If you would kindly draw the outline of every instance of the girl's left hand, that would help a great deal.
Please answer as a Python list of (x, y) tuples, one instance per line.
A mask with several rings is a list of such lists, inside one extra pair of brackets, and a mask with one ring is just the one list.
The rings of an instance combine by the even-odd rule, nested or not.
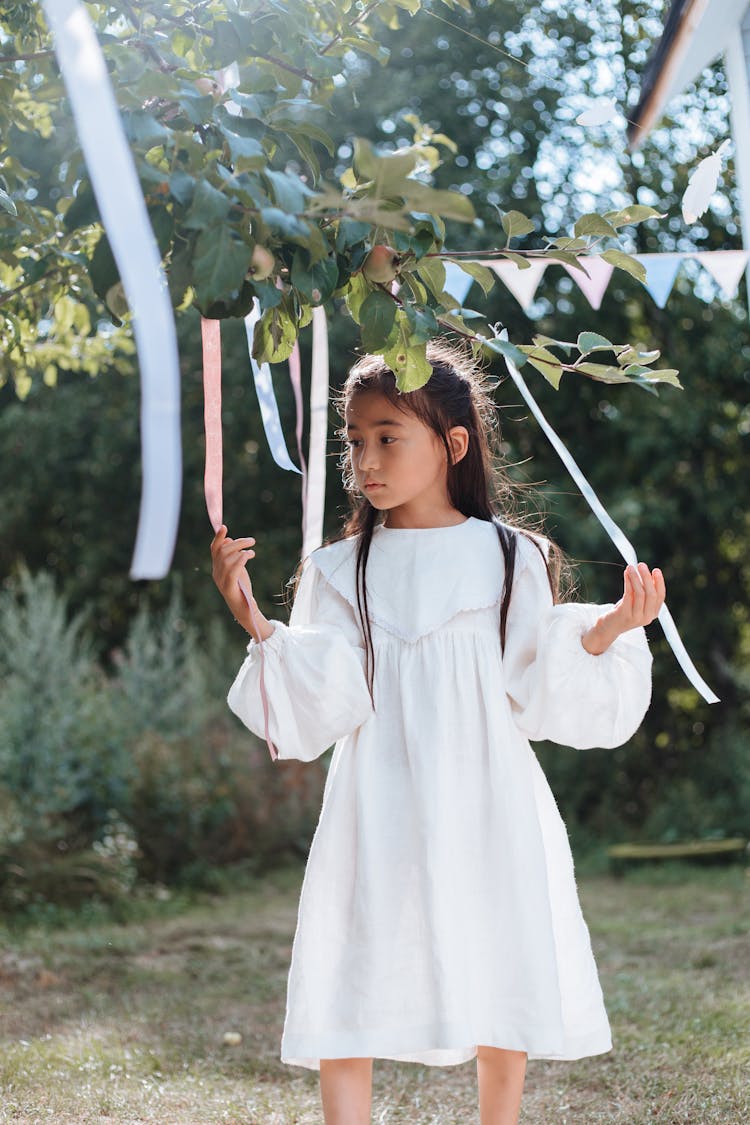
[(624, 594), (613, 610), (598, 620), (596, 625), (586, 633), (582, 639), (583, 646), (592, 654), (601, 654), (623, 632), (648, 624), (656, 618), (665, 600), (666, 589), (662, 572), (657, 567), (651, 572), (647, 564), (642, 562), (636, 567), (628, 564), (624, 573)]

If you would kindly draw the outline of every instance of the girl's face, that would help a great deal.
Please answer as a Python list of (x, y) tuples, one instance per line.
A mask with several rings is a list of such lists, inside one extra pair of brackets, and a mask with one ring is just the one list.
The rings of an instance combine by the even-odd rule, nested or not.
[[(353, 474), (357, 485), (375, 508), (388, 512), (387, 523), (390, 527), (426, 527), (455, 511), (449, 497), (447, 485), (447, 453), (438, 435), (411, 412), (398, 409), (380, 391), (356, 391), (346, 407), (345, 420)], [(465, 427), (454, 427), (448, 434), (456, 462), (464, 456), (468, 443), (468, 432)]]

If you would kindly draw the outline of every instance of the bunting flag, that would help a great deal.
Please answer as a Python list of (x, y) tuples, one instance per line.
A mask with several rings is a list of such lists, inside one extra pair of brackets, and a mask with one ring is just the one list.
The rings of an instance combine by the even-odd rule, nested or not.
[(720, 288), (724, 297), (728, 299), (735, 295), (741, 278), (747, 266), (750, 255), (745, 251), (715, 251), (697, 253), (692, 255), (708, 272)]
[(141, 376), (142, 487), (138, 527), (130, 574), (132, 579), (158, 579), (167, 575), (173, 555), (180, 509), (182, 472), (179, 361), (173, 314), (159, 255), (132, 156), (124, 132), (102, 52), (85, 6), (77, 0), (42, 0), (98, 208), (117, 266), (132, 315)]
[[(627, 563), (636, 566), (638, 561), (635, 549), (619, 527), (609, 515), (574, 459), (540, 409), (518, 369), (507, 356), (503, 356), (507, 368), (513, 380), (546, 436), (557, 452), (586, 501), (620, 553)], [(699, 674), (686, 650), (665, 602), (659, 611), (658, 618), (665, 636), (687, 678), (705, 700), (709, 703), (717, 703), (719, 699)], [(503, 330), (499, 338), (507, 340), (507, 330)], [(492, 346), (492, 340), (481, 341)]]
[(677, 273), (685, 255), (678, 253), (664, 253), (662, 254), (638, 254), (638, 259), (645, 267), (647, 276), (644, 284), (647, 290), (659, 308), (664, 308), (671, 293)]
[(581, 265), (585, 268), (586, 274), (580, 269), (564, 263), (564, 267), (587, 299), (592, 308), (596, 310), (600, 308), (606, 290), (613, 272), (614, 267), (599, 256), (591, 255), (580, 259)]
[(504, 259), (487, 263), (497, 276), (510, 291), (519, 303), (524, 311), (533, 303), (537, 289), (546, 270), (548, 262), (531, 260), (527, 269), (520, 268), (513, 260)]

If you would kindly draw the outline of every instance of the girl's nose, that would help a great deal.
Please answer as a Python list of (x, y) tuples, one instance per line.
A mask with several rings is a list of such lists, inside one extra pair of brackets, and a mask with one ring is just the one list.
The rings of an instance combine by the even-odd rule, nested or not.
[(360, 470), (365, 471), (372, 467), (377, 465), (376, 449), (373, 445), (363, 445), (360, 450), (359, 463)]

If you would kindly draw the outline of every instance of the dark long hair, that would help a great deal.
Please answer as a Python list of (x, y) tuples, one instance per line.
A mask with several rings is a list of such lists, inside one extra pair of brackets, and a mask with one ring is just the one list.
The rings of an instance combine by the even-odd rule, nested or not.
[[(500, 427), (491, 382), (469, 348), (434, 340), (427, 347), (427, 357), (433, 372), (425, 386), (405, 394), (397, 389), (395, 377), (381, 356), (364, 355), (352, 367), (342, 388), (333, 400), (340, 418), (345, 424), (346, 408), (358, 393), (374, 390), (384, 395), (398, 410), (411, 412), (441, 439), (448, 457), (447, 483), (450, 501), (462, 514), (491, 522), (495, 525), (505, 561), (505, 575), (501, 602), (500, 625), (501, 648), (504, 652), (506, 623), (513, 583), (518, 535), (523, 533), (545, 557), (535, 534), (541, 534), (541, 516), (526, 513), (524, 499), (529, 486), (512, 482), (507, 472), (500, 444)], [(356, 486), (348, 447), (343, 448), (340, 465), (351, 509), (339, 539), (357, 536), (356, 575), (357, 607), (365, 641), (367, 682), (373, 697), (374, 651), (368, 608), (365, 576), (373, 532), (380, 514)], [(550, 540), (549, 558), (545, 562), (554, 603), (562, 601), (561, 585), (565, 579), (566, 597), (571, 591), (571, 569), (560, 547)], [(463, 458), (454, 464), (448, 432), (454, 426), (464, 426), (469, 434), (468, 448)], [(345, 428), (339, 429), (336, 436), (346, 439)]]

